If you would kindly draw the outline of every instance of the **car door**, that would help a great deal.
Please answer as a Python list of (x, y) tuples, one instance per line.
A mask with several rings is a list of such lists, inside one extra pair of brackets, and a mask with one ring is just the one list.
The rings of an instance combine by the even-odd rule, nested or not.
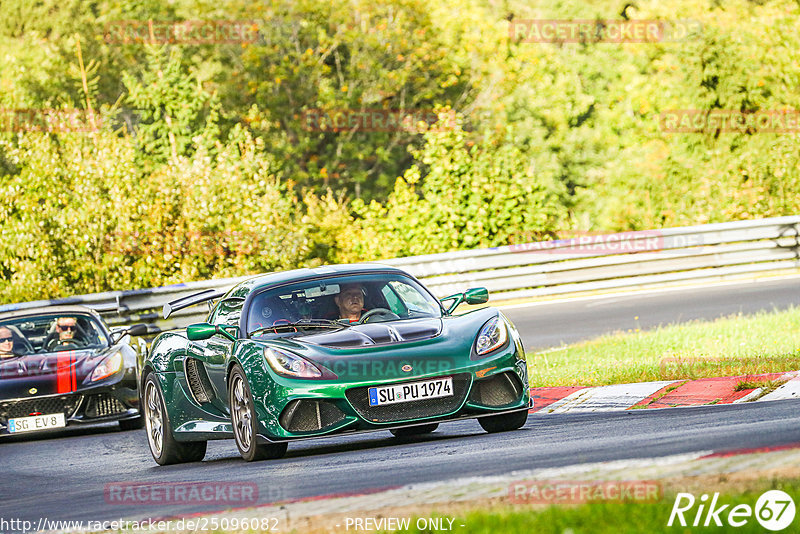
[[(200, 393), (194, 397), (202, 404), (202, 395), (206, 397), (205, 402), (209, 402), (224, 412), (228, 412), (227, 403), (226, 364), (235, 343), (223, 335), (216, 335), (206, 340), (191, 341), (189, 345), (190, 359), (195, 360), (186, 362), (187, 381), (194, 396), (196, 390)], [(219, 301), (209, 319), (210, 324), (228, 327), (238, 327), (243, 301), (240, 297)]]

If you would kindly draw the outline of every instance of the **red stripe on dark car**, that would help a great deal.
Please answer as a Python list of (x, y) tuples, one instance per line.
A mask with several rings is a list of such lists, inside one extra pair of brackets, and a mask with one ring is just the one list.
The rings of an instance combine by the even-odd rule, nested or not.
[(69, 393), (75, 390), (75, 385), (76, 379), (75, 374), (75, 370), (72, 365), (73, 357), (73, 351), (58, 352), (56, 365), (57, 387), (57, 393)]

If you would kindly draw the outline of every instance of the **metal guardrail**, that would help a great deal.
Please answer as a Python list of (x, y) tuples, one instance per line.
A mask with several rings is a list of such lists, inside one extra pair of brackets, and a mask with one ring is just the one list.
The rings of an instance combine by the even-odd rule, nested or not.
[[(492, 301), (676, 282), (713, 280), (733, 276), (800, 268), (800, 216), (785, 217), (615, 234), (595, 235), (583, 234), (575, 238), (386, 260), (381, 262), (402, 268), (419, 277), (439, 298), (480, 285), (489, 289)], [(101, 309), (114, 308), (114, 312), (106, 315), (109, 324), (116, 326), (145, 322), (163, 329), (179, 327), (203, 320), (209, 309), (203, 305), (178, 311), (165, 322), (159, 313), (164, 303), (206, 289), (226, 289), (249, 277), (239, 277), (181, 284), (150, 289), (107, 292), (60, 299), (0, 306), (0, 311), (5, 311), (60, 304), (81, 304)]]
[(437, 295), (456, 293), (475, 286), (487, 286), (493, 301), (691, 280), (696, 281), (711, 280), (729, 276), (799, 268), (800, 264), (800, 216), (783, 217), (597, 236), (585, 235), (572, 239), (396, 259), (385, 262), (405, 269), (421, 279)]

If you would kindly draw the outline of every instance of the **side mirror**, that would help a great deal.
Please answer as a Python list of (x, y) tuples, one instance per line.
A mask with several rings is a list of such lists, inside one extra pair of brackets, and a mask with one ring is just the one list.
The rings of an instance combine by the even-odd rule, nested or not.
[(149, 331), (148, 325), (144, 324), (137, 324), (132, 326), (127, 329), (127, 334), (134, 336), (140, 336), (147, 335)]
[(447, 309), (447, 314), (451, 314), (462, 302), (473, 305), (486, 303), (488, 300), (488, 290), (485, 288), (471, 288), (465, 292), (451, 295), (440, 300), (443, 302), (449, 300), (453, 300), (453, 302)]
[(144, 324), (136, 324), (126, 328), (115, 328), (112, 332), (112, 340), (114, 344), (121, 340), (124, 336), (128, 335), (135, 336), (140, 336), (147, 335), (149, 331), (148, 325)]
[(487, 289), (482, 287), (478, 288), (472, 288), (468, 290), (464, 293), (464, 300), (467, 304), (474, 305), (483, 304), (489, 301), (489, 294)]
[(236, 339), (233, 335), (217, 325), (213, 325), (208, 323), (198, 323), (187, 326), (187, 338), (192, 341), (206, 340), (217, 334), (222, 335), (234, 342)]

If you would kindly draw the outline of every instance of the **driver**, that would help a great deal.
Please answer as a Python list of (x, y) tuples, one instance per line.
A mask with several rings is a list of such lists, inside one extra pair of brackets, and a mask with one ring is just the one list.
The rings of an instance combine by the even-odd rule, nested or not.
[(68, 345), (78, 345), (82, 344), (81, 340), (76, 338), (77, 330), (77, 319), (74, 317), (58, 317), (56, 324), (56, 332), (58, 336), (57, 340), (54, 340), (53, 346)]
[(346, 284), (334, 298), (334, 300), (339, 310), (339, 318), (353, 323), (359, 321), (363, 312), (367, 310), (364, 309), (364, 298), (365, 292), (363, 286), (359, 284)]
[(13, 351), (14, 349), (14, 339), (13, 334), (10, 329), (4, 327), (0, 327), (0, 360), (13, 357), (15, 355)]

